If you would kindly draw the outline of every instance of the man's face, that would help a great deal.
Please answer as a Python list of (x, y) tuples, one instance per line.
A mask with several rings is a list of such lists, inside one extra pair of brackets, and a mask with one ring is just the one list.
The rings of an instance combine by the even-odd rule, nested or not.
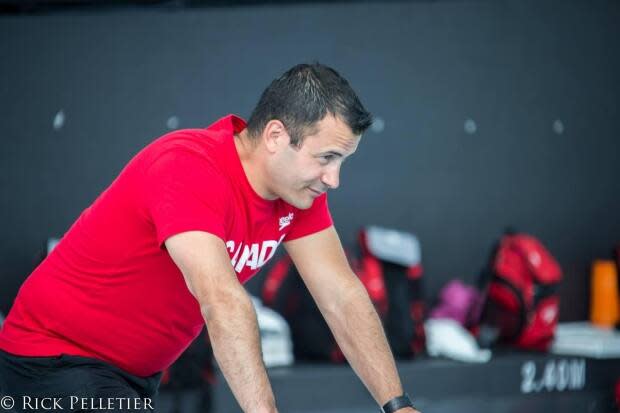
[(310, 208), (314, 199), (329, 189), (336, 189), (339, 185), (339, 176), (341, 165), (346, 158), (355, 152), (361, 137), (354, 135), (346, 123), (337, 117), (329, 114), (316, 124), (312, 134), (305, 136), (301, 147), (290, 146), (290, 137), (286, 134), (285, 139), (278, 144), (269, 164), (270, 186), (271, 192), (288, 203), (300, 209)]

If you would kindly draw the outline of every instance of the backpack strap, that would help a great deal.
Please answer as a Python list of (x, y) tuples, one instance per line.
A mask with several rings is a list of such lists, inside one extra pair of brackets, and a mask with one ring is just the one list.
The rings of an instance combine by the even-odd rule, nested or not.
[(262, 291), (262, 300), (265, 306), (272, 306), (274, 305), (281, 287), (284, 281), (287, 277), (290, 271), (292, 265), (292, 261), (288, 255), (285, 255), (274, 264), (266, 276)]
[(517, 327), (514, 333), (508, 337), (504, 337), (509, 340), (513, 340), (520, 336), (521, 332), (522, 333), (527, 321), (527, 309), (526, 304), (522, 296), (520, 290), (516, 286), (506, 279), (498, 276), (494, 276), (493, 281), (501, 285), (511, 292), (514, 296), (519, 304), (518, 319)]

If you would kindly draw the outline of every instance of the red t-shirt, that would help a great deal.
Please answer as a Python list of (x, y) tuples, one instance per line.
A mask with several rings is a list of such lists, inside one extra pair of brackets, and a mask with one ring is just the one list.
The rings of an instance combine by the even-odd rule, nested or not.
[(191, 230), (206, 231), (219, 237), (225, 242), (235, 271), (240, 282), (246, 282), (272, 257), (279, 243), (319, 231), (332, 225), (325, 195), (317, 198), (310, 209), (300, 210), (281, 200), (267, 201), (254, 192), (247, 179), (236, 150), (233, 135), (245, 129), (245, 121), (230, 114), (205, 129), (178, 130), (159, 138), (136, 155), (115, 180), (79, 217), (52, 252), (25, 281), (0, 332), (0, 349), (13, 354), (25, 356), (52, 356), (64, 353), (101, 359), (138, 376), (148, 376), (166, 368), (177, 358), (200, 332), (204, 324), (198, 303), (188, 290), (182, 275), (164, 248), (163, 242), (172, 235)]

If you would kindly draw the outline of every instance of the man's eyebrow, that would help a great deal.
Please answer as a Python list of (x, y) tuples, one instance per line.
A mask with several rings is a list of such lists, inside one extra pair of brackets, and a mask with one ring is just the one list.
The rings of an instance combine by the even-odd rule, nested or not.
[(344, 156), (343, 154), (333, 150), (327, 150), (329, 151), (321, 152), (321, 155), (325, 155), (330, 154), (338, 157), (342, 157)]

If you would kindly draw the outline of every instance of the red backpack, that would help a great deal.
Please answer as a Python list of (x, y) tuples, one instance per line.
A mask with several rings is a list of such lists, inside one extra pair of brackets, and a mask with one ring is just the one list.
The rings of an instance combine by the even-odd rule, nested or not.
[[(352, 268), (368, 291), (369, 297), (375, 306), (383, 324), (394, 355), (398, 358), (410, 358), (422, 352), (425, 346), (425, 338), (423, 326), (424, 308), (422, 285), (422, 276), (421, 253), (418, 239), (412, 234), (379, 227), (370, 226), (362, 229), (358, 237), (358, 253), (347, 252), (347, 257)], [(262, 292), (263, 304), (282, 314), (290, 325), (296, 360), (327, 360), (338, 363), (345, 360), (328, 327), (289, 257), (285, 256), (273, 264), (266, 276)]]
[(545, 351), (550, 347), (557, 326), (559, 310), (559, 296), (557, 290), (562, 274), (559, 264), (541, 243), (534, 237), (524, 234), (507, 233), (500, 241), (490, 264), (490, 277), (487, 288), (487, 297), (483, 314), (483, 325), (490, 325), (496, 328), (502, 342), (524, 349)]

